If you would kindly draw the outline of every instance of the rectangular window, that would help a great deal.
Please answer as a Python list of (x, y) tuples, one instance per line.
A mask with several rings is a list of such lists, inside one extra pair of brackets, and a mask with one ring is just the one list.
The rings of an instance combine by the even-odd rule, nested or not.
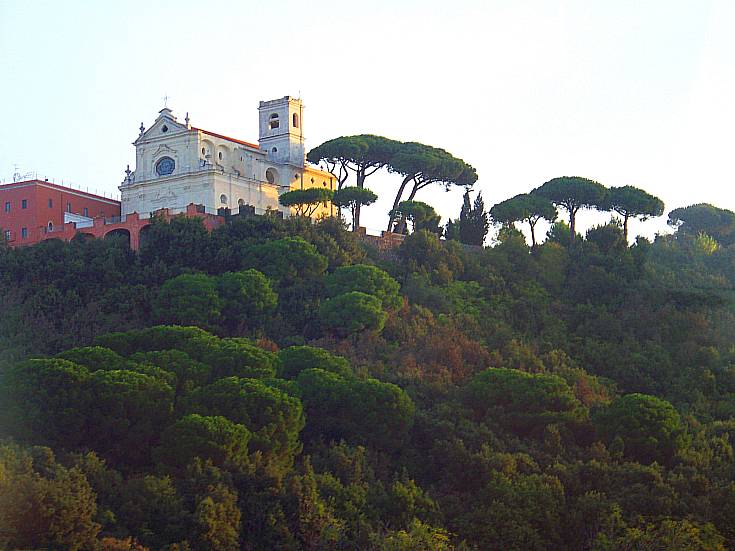
[(48, 208), (53, 208), (53, 201), (50, 197), (48, 200)]
[(89, 212), (88, 208), (85, 207), (83, 210), (83, 214), (86, 218), (87, 217), (89, 216)]
[(6, 241), (10, 241), (12, 237), (12, 233), (11, 230), (5, 230), (4, 233), (4, 237)]
[(71, 213), (72, 211), (72, 205), (69, 201), (67, 204), (67, 212)]
[(21, 230), (21, 235), (22, 239), (27, 239), (28, 235), (28, 229), (25, 227), (24, 226)]
[(27, 201), (26, 199), (22, 199), (21, 204), (21, 208), (23, 209), (27, 209)]
[(10, 212), (11, 210), (11, 201), (10, 203), (9, 201), (5, 203), (5, 212)]

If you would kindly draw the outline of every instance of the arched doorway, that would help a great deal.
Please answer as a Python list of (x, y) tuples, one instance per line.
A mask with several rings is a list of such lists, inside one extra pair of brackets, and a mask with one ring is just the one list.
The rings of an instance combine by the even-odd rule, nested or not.
[(106, 233), (104, 236), (105, 239), (115, 240), (121, 243), (125, 243), (125, 246), (130, 247), (130, 234), (129, 230), (122, 228), (117, 228), (119, 229), (114, 229)]

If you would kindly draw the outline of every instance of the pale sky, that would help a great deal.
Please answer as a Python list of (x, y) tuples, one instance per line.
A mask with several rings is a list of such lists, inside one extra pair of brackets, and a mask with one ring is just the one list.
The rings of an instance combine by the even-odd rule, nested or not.
[[(188, 110), (193, 126), (256, 142), (258, 100), (301, 95), (305, 103), (304, 128), (308, 149), (339, 135), (370, 133), (442, 147), (476, 167), (480, 178), (474, 189), (482, 191), (487, 207), (557, 176), (576, 175), (595, 179), (608, 186), (635, 185), (661, 197), (669, 209), (703, 201), (735, 210), (735, 0), (573, 0), (563, 1), (485, 0), (259, 1), (65, 1), (0, 0), (0, 180), (11, 181), (14, 168), (114, 194), (128, 164), (134, 169), (134, 140), (141, 122), (150, 127), (166, 96), (180, 121)], [(382, 200), (364, 211), (364, 221), (371, 230), (383, 230), (398, 182), (395, 176), (379, 172), (365, 182)], [(444, 219), (458, 216), (462, 193), (423, 190), (417, 198), (433, 205)], [(665, 219), (632, 225), (631, 232), (649, 235), (665, 227)], [(583, 227), (592, 220), (586, 216), (579, 218)]]

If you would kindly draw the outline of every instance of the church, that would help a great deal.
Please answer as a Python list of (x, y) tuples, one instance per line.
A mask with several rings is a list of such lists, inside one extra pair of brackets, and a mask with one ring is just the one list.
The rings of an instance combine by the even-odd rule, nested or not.
[[(280, 206), (279, 197), (287, 191), (317, 187), (335, 190), (334, 175), (306, 163), (303, 117), (304, 107), (300, 98), (285, 97), (259, 103), (259, 143), (248, 142), (192, 126), (187, 112), (182, 124), (168, 107), (164, 107), (148, 130), (141, 122), (140, 132), (133, 144), (136, 149), (135, 170), (128, 168), (120, 187), (121, 202), (44, 180), (15, 178), (12, 183), (0, 184), (0, 236), (10, 246), (30, 245), (46, 239), (70, 240), (79, 236), (105, 237), (112, 234), (126, 236), (133, 250), (138, 248), (141, 234), (150, 223), (151, 216), (155, 214), (166, 219), (179, 215), (202, 218), (206, 228), (211, 229), (223, 223), (228, 214), (290, 216), (291, 208)], [(311, 215), (315, 219), (334, 215), (332, 203), (326, 202)]]
[[(234, 213), (245, 207), (253, 214), (278, 213), (288, 216), (291, 209), (279, 205), (279, 196), (290, 190), (318, 187), (334, 189), (334, 177), (329, 173), (308, 165), (305, 160), (303, 105), (301, 99), (287, 96), (270, 101), (261, 101), (259, 105), (259, 135), (257, 145), (192, 126), (187, 112), (184, 123), (179, 122), (170, 109), (164, 107), (151, 127), (146, 129), (141, 122), (140, 134), (133, 144), (136, 149), (136, 167), (132, 172), (128, 166), (125, 179), (120, 186), (122, 216), (138, 212), (142, 218), (165, 207), (172, 214), (185, 212), (188, 204), (204, 205), (206, 213), (216, 214), (225, 208)], [(315, 218), (331, 215), (331, 205), (327, 203), (314, 213)]]

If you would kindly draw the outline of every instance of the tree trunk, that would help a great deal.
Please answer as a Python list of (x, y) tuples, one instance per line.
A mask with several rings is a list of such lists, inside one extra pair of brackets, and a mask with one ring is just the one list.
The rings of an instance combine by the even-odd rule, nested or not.
[(531, 232), (532, 244), (532, 248), (536, 248), (535, 231), (535, 226), (536, 222), (532, 222), (530, 219), (529, 222)]
[(624, 214), (624, 221), (623, 228), (625, 241), (627, 247), (628, 241), (628, 222), (629, 216), (626, 212), (626, 214)]
[[(356, 183), (358, 188), (364, 188), (365, 172), (365, 167), (358, 166), (356, 173)], [(358, 203), (356, 206), (353, 217), (353, 226), (355, 232), (360, 224), (360, 209), (361, 205)]]
[[(406, 231), (407, 223), (406, 217), (402, 216), (400, 220), (396, 223), (396, 227), (394, 231), (397, 233), (403, 233)], [(407, 200), (410, 201), (414, 199), (419, 188), (419, 182), (415, 182), (412, 188), (412, 190)]]
[(387, 231), (391, 231), (395, 222), (395, 215), (393, 214), (398, 207), (402, 195), (408, 182), (415, 176), (411, 175), (405, 177), (402, 182), (397, 193), (393, 206), (391, 213), (389, 213), (389, 221)]
[(569, 209), (570, 225), (570, 244), (574, 243), (576, 235), (576, 209)]

